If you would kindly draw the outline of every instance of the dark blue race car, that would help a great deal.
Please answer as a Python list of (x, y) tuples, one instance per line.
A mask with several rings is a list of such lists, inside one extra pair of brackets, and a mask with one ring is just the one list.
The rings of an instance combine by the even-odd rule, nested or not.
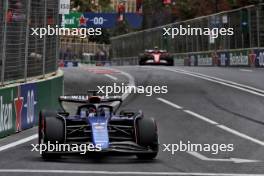
[[(153, 159), (157, 156), (159, 147), (158, 140), (157, 126), (155, 120), (151, 118), (147, 118), (143, 117), (143, 113), (140, 111), (137, 112), (124, 110), (117, 112), (122, 103), (122, 99), (119, 97), (108, 97), (98, 96), (94, 92), (92, 96), (85, 95), (69, 96), (64, 96), (58, 97), (63, 110), (57, 111), (53, 111), (41, 110), (39, 117), (39, 145), (62, 144), (67, 144), (73, 146), (86, 144), (96, 146), (95, 150), (87, 150), (87, 154), (91, 153), (106, 153), (117, 154), (135, 155), (140, 159)], [(69, 153), (79, 153), (82, 151), (70, 150), (57, 150), (49, 151), (48, 149), (40, 153), (44, 159), (56, 158)], [(69, 103), (74, 104), (73, 108), (73, 112), (69, 112), (64, 109), (70, 109)], [(118, 102), (115, 106), (112, 104)]]

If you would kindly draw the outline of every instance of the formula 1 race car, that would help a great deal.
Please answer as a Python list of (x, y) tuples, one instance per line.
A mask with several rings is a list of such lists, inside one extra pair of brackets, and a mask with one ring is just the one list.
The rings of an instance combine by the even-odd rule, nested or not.
[(144, 53), (139, 55), (139, 65), (162, 65), (173, 66), (174, 64), (174, 60), (172, 55), (170, 54), (165, 50), (159, 50), (156, 48), (153, 50), (145, 50), (145, 52)]
[[(92, 96), (88, 95), (74, 96), (62, 96), (58, 98), (63, 110), (59, 111), (53, 111), (41, 110), (39, 117), (39, 145), (47, 145), (56, 144), (57, 147), (60, 144), (79, 145), (79, 146), (84, 144), (96, 146), (94, 150), (87, 150), (86, 154), (90, 153), (93, 154), (106, 152), (110, 154), (115, 154), (136, 155), (140, 159), (154, 159), (157, 155), (159, 146), (158, 141), (157, 126), (155, 120), (151, 118), (145, 118), (141, 111), (137, 112), (124, 110), (117, 112), (122, 103), (122, 99), (119, 97), (107, 97), (99, 96), (94, 92)], [(77, 150), (68, 149), (67, 151), (54, 151), (44, 150), (41, 154), (43, 159), (53, 159), (59, 157), (64, 154), (73, 153), (81, 153)], [(65, 109), (70, 107), (68, 104), (74, 105), (73, 113), (65, 111)], [(114, 103), (118, 105), (111, 105)]]

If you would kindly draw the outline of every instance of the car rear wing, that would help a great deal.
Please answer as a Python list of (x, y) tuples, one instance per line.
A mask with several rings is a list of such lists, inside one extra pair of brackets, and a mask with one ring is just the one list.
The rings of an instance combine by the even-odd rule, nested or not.
[(118, 104), (112, 105), (114, 108), (114, 109), (113, 113), (116, 114), (116, 113), (121, 106), (123, 101), (121, 97), (117, 96), (107, 96), (109, 97), (101, 96), (97, 96), (79, 95), (66, 95), (64, 96), (60, 96), (59, 98), (59, 102), (62, 109), (66, 112), (63, 105), (63, 102), (81, 103), (84, 104), (99, 104), (115, 102), (119, 102)]
[(89, 103), (89, 96), (87, 95), (63, 95), (65, 96), (61, 96), (58, 98), (59, 102), (71, 102), (75, 103), (73, 102), (78, 103)]
[(59, 102), (65, 102), (82, 103), (89, 103), (96, 104), (105, 103), (109, 103), (119, 101), (117, 102), (122, 102), (122, 98), (119, 96), (97, 96), (81, 95), (66, 95), (64, 96), (60, 96), (59, 98)]

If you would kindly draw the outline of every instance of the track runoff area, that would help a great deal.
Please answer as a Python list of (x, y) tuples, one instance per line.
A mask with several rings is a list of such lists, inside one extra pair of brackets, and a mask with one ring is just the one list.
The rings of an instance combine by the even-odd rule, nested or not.
[(79, 93), (89, 89), (101, 88), (105, 92), (107, 86), (135, 86), (138, 91), (130, 92), (119, 92), (125, 101), (124, 108), (142, 109), (146, 116), (154, 117), (158, 124), (160, 147), (159, 153), (156, 159), (152, 161), (139, 161), (132, 157), (111, 156), (101, 159), (85, 157), (67, 157), (54, 161), (43, 161), (38, 152), (32, 152), (32, 145), (37, 143), (37, 128), (34, 128), (0, 140), (1, 163), (0, 175), (58, 175), (62, 174), (75, 175), (183, 175), (263, 175), (264, 171), (263, 167), (264, 155), (263, 118), (264, 110), (263, 106), (264, 86), (260, 81), (263, 76), (263, 71), (259, 69), (248, 69), (204, 68), (133, 66), (111, 68), (103, 67), (92, 67), (82, 66), (78, 68), (65, 68), (65, 94)]

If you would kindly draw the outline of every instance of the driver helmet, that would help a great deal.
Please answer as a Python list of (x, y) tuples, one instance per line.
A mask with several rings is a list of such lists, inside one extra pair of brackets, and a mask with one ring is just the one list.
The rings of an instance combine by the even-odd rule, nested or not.
[(88, 116), (90, 117), (94, 117), (96, 114), (96, 109), (92, 108), (89, 108)]

